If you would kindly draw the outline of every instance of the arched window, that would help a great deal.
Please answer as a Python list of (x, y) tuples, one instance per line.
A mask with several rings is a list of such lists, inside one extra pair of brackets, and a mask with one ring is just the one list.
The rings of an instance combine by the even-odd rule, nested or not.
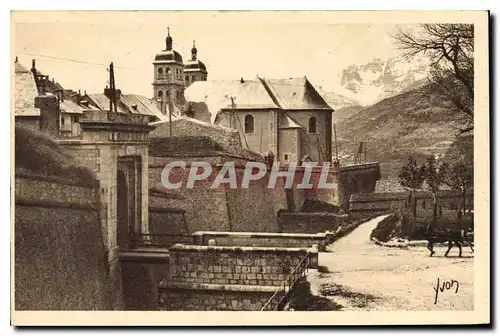
[(193, 82), (196, 81), (196, 76), (194, 75), (193, 74), (192, 79)]
[(309, 133), (316, 133), (316, 127), (317, 122), (315, 117), (311, 117), (309, 120)]
[(159, 67), (161, 68), (158, 68), (158, 75), (161, 77), (163, 74), (163, 68)]
[(158, 90), (158, 98), (161, 99), (163, 98), (163, 91), (162, 90)]
[(186, 75), (185, 77), (185, 81), (188, 82), (189, 80), (189, 75)]
[(165, 73), (167, 76), (170, 72), (170, 68), (168, 67), (166, 67), (165, 72)]
[(245, 133), (254, 133), (254, 118), (252, 115), (248, 114), (249, 115), (246, 115), (244, 119), (245, 129)]

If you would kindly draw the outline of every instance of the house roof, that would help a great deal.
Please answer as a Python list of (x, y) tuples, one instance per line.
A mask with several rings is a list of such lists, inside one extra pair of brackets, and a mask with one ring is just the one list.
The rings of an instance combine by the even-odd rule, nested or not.
[(294, 110), (297, 109), (303, 110), (312, 109), (316, 110), (317, 109), (332, 110), (331, 108), (310, 82), (305, 77), (301, 78), (278, 79), (263, 79), (263, 81), (270, 91), (270, 93), (276, 100), (281, 108)]
[[(90, 101), (90, 104), (94, 105), (100, 110), (109, 110), (110, 102), (109, 98), (104, 94), (86, 94)], [(117, 104), (117, 112), (126, 113), (128, 112), (119, 104)]]
[(61, 112), (71, 113), (75, 113), (82, 114), (84, 109), (84, 108), (76, 103), (70, 99), (66, 99), (60, 102), (60, 108)]
[(38, 108), (35, 108), (34, 104), (35, 98), (38, 94), (36, 83), (33, 74), (29, 70), (20, 64), (21, 63), (15, 62), (15, 110), (14, 112), (16, 116), (39, 116), (40, 112)]

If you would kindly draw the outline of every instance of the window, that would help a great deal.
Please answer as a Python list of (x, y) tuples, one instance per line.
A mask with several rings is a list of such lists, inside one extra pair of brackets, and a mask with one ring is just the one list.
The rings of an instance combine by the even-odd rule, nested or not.
[(288, 154), (285, 154), (284, 156), (284, 160), (288, 160), (289, 156), (288, 158)]
[(160, 68), (158, 68), (158, 72), (159, 76), (162, 76), (163, 74), (163, 70), (160, 66)]
[(193, 74), (192, 79), (193, 82), (196, 81), (196, 76), (194, 75)]
[(74, 122), (77, 123), (79, 122), (79, 117), (78, 116), (74, 116), (73, 119)]
[(61, 119), (61, 125), (65, 125), (65, 119), (63, 116)]
[(185, 81), (188, 82), (189, 80), (189, 75), (186, 75), (185, 77)]
[(163, 92), (164, 91), (160, 90), (158, 92), (158, 98), (161, 99), (163, 98)]
[(254, 118), (253, 116), (248, 114), (249, 115), (246, 115), (244, 119), (245, 129), (245, 133), (254, 133)]
[(309, 120), (309, 133), (316, 133), (316, 122), (317, 124), (316, 119), (315, 117), (311, 117)]
[(165, 73), (168, 75), (170, 72), (170, 68), (168, 67), (166, 67), (166, 69)]

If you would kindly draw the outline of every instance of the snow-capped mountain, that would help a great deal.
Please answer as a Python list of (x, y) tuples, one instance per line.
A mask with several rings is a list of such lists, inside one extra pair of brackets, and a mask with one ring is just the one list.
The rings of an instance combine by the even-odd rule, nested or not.
[(401, 57), (394, 57), (384, 61), (379, 58), (375, 58), (370, 62), (360, 65), (353, 64), (344, 69), (341, 74), (340, 85), (345, 89), (349, 91), (348, 97), (359, 102), (362, 105), (371, 105), (381, 100), (417, 87), (425, 83), (429, 73), (429, 64), (427, 60), (423, 58), (416, 58), (408, 61)]

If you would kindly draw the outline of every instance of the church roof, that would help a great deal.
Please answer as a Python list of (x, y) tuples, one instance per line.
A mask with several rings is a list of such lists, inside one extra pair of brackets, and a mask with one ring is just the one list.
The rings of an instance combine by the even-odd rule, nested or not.
[(161, 63), (176, 63), (182, 65), (183, 61), (182, 57), (177, 51), (173, 50), (165, 50), (156, 54), (154, 64)]
[(207, 72), (206, 67), (204, 63), (198, 60), (189, 60), (184, 66), (184, 72), (196, 72), (194, 71)]
[(28, 69), (23, 66), (17, 61), (15, 64), (15, 108), (14, 112), (16, 116), (39, 116), (40, 112), (38, 108), (35, 108), (34, 104), (35, 98), (38, 94), (36, 83), (33, 75)]
[(284, 112), (283, 118), (280, 118), (280, 127), (281, 129), (288, 128), (302, 128), (302, 126), (285, 113)]
[[(254, 80), (220, 80), (198, 81), (190, 85), (185, 91), (185, 98), (187, 103), (204, 103), (206, 107), (211, 115), (211, 122), (214, 122), (218, 113), (222, 110), (231, 108), (231, 96), (234, 100), (236, 109), (273, 109), (296, 110), (323, 110), (333, 112), (332, 108), (328, 105), (310, 82), (305, 78), (277, 79), (271, 79), (271, 80), (258, 78)], [(290, 119), (286, 127), (296, 127), (297, 123)]]
[(267, 109), (278, 108), (260, 80), (259, 79), (242, 81), (238, 80), (222, 80), (200, 81), (195, 82), (188, 87), (185, 91), (185, 101), (190, 102), (205, 103), (211, 115), (211, 122), (213, 123), (219, 111), (223, 109), (231, 109), (231, 97), (234, 97), (235, 106), (239, 109)]
[(293, 110), (312, 110), (322, 109), (327, 110), (332, 110), (330, 106), (325, 101), (312, 84), (308, 81), (306, 77), (299, 78), (279, 79), (263, 79), (263, 81), (268, 88), (270, 93), (274, 97), (281, 108)]

